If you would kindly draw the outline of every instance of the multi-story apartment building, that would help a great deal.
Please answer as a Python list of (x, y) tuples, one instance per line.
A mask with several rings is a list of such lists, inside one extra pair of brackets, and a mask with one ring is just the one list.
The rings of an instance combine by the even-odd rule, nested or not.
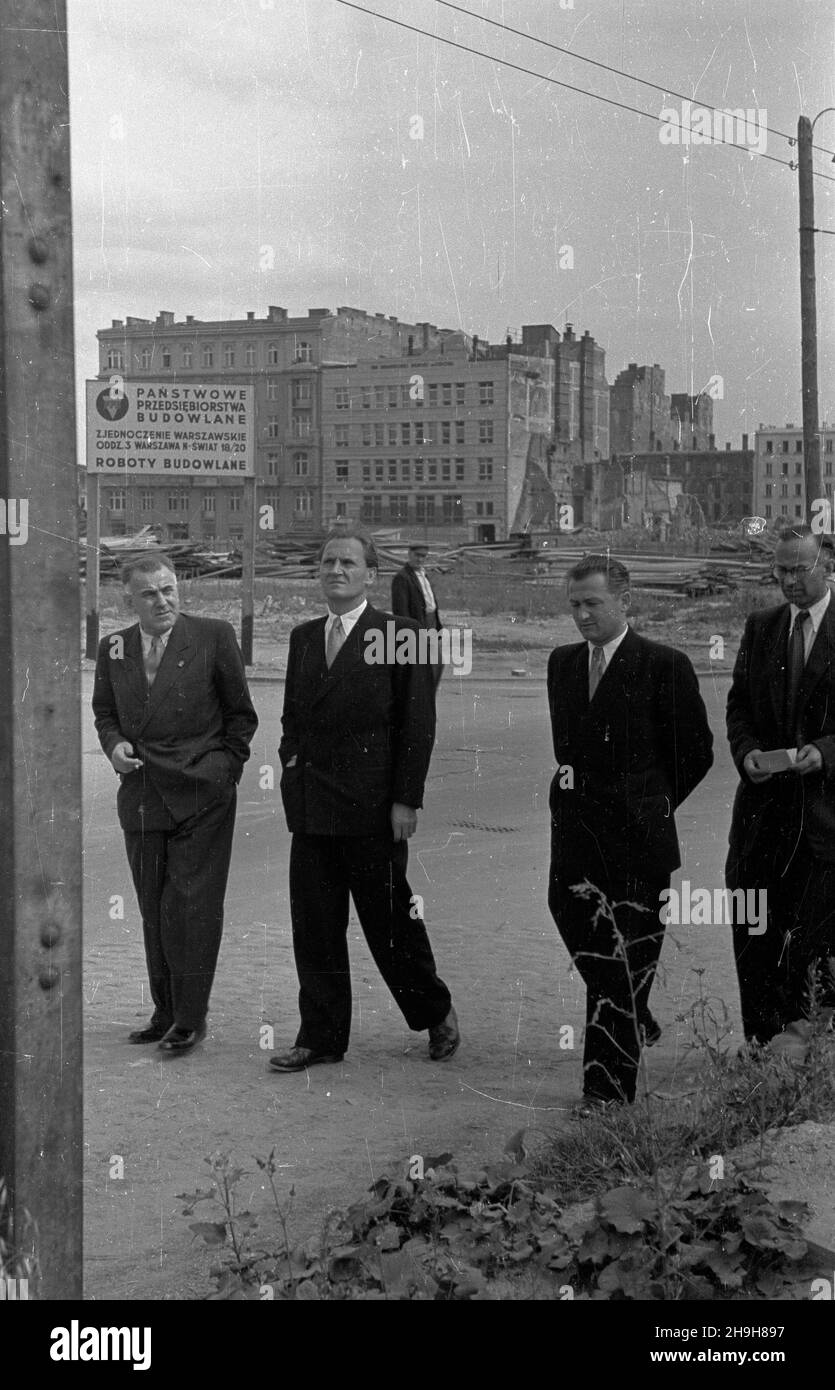
[[(786, 524), (805, 519), (807, 514), (805, 487), (803, 437), (802, 429), (789, 422), (783, 427), (760, 424), (755, 436), (753, 513), (770, 521)], [(832, 503), (835, 478), (835, 425), (823, 422), (820, 433), (821, 468), (824, 496)]]
[(656, 451), (663, 452), (673, 449), (674, 435), (671, 414), (671, 397), (665, 392), (665, 372), (658, 364), (640, 366), (631, 362), (627, 368), (619, 373), (611, 387), (610, 400), (610, 446), (612, 454), (643, 454)]
[[(251, 311), (243, 321), (200, 321), (191, 316), (178, 323), (170, 311), (161, 312), (154, 321), (131, 316), (99, 331), (99, 377), (123, 376), (127, 380), (254, 384), (256, 407), (256, 473), (259, 502), (273, 505), (277, 532), (301, 535), (321, 529), (322, 440), (320, 374), (324, 366), (365, 356), (402, 358), (419, 343), (421, 350), (443, 340), (446, 332), (428, 324), (410, 325), (393, 318), (343, 306), (336, 310), (310, 309), (306, 317), (292, 317), (280, 306), (271, 306), (262, 320)], [(106, 481), (102, 487), (102, 531), (111, 534), (129, 534), (147, 524), (159, 529), (164, 539), (193, 538), (222, 543), (239, 541), (242, 536), (242, 487), (220, 484), (212, 478), (188, 479), (174, 486), (168, 478), (132, 477)]]

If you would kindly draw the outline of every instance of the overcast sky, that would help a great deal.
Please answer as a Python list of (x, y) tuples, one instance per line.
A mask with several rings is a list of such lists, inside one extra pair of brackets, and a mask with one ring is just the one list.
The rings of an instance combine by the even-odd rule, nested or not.
[[(460, 0), (470, 19), (432, 0), (357, 0), (360, 5), (494, 55), (495, 61), (465, 53), (329, 0), (69, 0), (77, 355), (79, 382), (97, 371), (95, 330), (130, 314), (153, 318), (161, 308), (206, 319), (239, 318), (275, 302), (293, 314), (345, 304), (476, 333), (495, 341), (529, 321), (586, 329), (605, 347), (609, 381), (630, 361), (662, 364), (670, 391), (696, 391), (721, 375), (725, 398), (714, 407), (719, 444), (765, 423), (801, 422), (797, 173), (750, 152), (763, 145), (759, 126), (740, 134), (746, 149), (661, 143), (658, 123), (508, 68), (501, 59), (654, 114), (681, 101), (482, 22), (487, 17), (706, 103), (758, 112), (777, 131), (795, 135), (798, 117), (835, 104), (835, 3), (831, 0), (572, 0)], [(835, 419), (835, 236), (816, 236), (821, 416)], [(816, 226), (835, 230), (835, 182), (816, 180)], [(796, 157), (784, 138), (768, 133), (764, 152), (783, 161)], [(834, 113), (817, 122), (816, 141), (835, 152)], [(832, 155), (817, 154), (816, 169), (835, 176)]]

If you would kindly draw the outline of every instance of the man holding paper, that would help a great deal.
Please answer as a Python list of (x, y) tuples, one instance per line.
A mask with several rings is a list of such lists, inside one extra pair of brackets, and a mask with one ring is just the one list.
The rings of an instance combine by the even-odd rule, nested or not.
[(808, 524), (799, 524), (781, 532), (775, 555), (774, 572), (787, 603), (749, 615), (738, 654), (726, 711), (730, 749), (741, 778), (734, 805), (726, 873), (727, 888), (767, 889), (767, 928), (734, 922), (733, 933), (745, 1039), (763, 1044), (806, 1013), (809, 971), (817, 970), (823, 985), (823, 1004), (835, 1004), (835, 766), (835, 610), (827, 579), (834, 565), (830, 538), (815, 534)]

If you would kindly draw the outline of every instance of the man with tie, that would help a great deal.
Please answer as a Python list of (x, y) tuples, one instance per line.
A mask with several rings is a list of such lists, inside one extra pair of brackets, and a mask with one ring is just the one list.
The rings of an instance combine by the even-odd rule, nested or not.
[[(726, 877), (728, 888), (767, 890), (767, 920), (765, 933), (751, 933), (745, 923), (734, 923), (733, 936), (745, 1039), (762, 1044), (805, 1015), (810, 970), (821, 979), (823, 1005), (835, 1005), (835, 726), (835, 612), (827, 579), (833, 567), (832, 542), (804, 523), (782, 530), (775, 552), (774, 572), (787, 602), (749, 615), (740, 646), (727, 705), (727, 731), (732, 755), (740, 775), (732, 819)], [(785, 770), (774, 770), (782, 759)]]
[[(558, 765), (550, 791), (551, 824), (550, 911), (587, 990), (583, 1099), (576, 1112), (583, 1117), (609, 1104), (634, 1101), (641, 1046), (656, 1042), (661, 1032), (647, 1005), (665, 931), (660, 916), (671, 873), (681, 864), (674, 812), (705, 775), (712, 763), (712, 738), (693, 666), (683, 653), (640, 637), (626, 624), (630, 598), (628, 569), (606, 555), (588, 555), (567, 572), (568, 602), (583, 642), (555, 648), (549, 659), (547, 681), (554, 750)], [(607, 897), (614, 923), (595, 894), (573, 891), (586, 880)]]
[(177, 580), (164, 555), (149, 554), (128, 562), (122, 570), (126, 606), (137, 615), (138, 623), (101, 639), (98, 651), (93, 698), (96, 729), (103, 748), (120, 779), (117, 807), (143, 923), (144, 943), (154, 1011), (148, 1025), (128, 1035), (131, 1043), (156, 1043), (168, 1055), (188, 1052), (205, 1037), (207, 1008), (222, 934), (224, 901), (235, 821), (236, 790), (258, 721), (250, 699), (243, 660), (230, 623), (180, 614)]
[[(434, 592), (425, 570), (425, 564), (429, 551), (428, 546), (415, 542), (408, 547), (407, 562), (393, 577), (391, 588), (392, 613), (411, 617), (422, 629), (441, 632), (443, 626)], [(433, 667), (434, 684), (437, 689), (443, 672), (443, 662), (439, 660)]]
[[(301, 1021), (294, 1047), (270, 1059), (272, 1071), (291, 1072), (341, 1060), (348, 1046), (351, 1017), (351, 981), (346, 937), (350, 897), (376, 964), (411, 1030), (429, 1030), (429, 1056), (436, 1062), (450, 1057), (459, 1045), (458, 1023), (448, 988), (439, 977), (423, 919), (406, 877), (408, 839), (415, 831), (435, 735), (434, 683), (431, 668), (415, 660), (376, 661), (375, 647), (406, 650), (398, 635), (412, 633), (412, 647), (417, 647), (415, 622), (373, 609), (366, 597), (376, 578), (378, 560), (372, 541), (360, 530), (348, 529), (323, 544), (318, 572), (328, 607), (327, 616), (297, 626), (291, 633), (279, 753), (283, 770), (280, 788), (292, 841), (290, 859), (290, 904)], [(392, 629), (397, 628), (395, 643), (380, 642)]]

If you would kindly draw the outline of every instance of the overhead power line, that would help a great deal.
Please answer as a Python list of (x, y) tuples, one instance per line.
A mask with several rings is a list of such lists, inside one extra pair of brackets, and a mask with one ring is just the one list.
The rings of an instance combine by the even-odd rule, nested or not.
[[(714, 112), (725, 109), (694, 95), (687, 95), (649, 80), (581, 54), (569, 48), (552, 42), (483, 15), (477, 14), (448, 0), (435, 0), (436, 3), (448, 9), (563, 54), (612, 74), (623, 77), (667, 95), (691, 102)], [(791, 145), (796, 145), (798, 138), (764, 124), (763, 129), (785, 140)], [(813, 144), (812, 148), (830, 156), (835, 156), (835, 151)]]
[[(357, 4), (350, 0), (335, 0), (338, 4), (429, 39), (446, 45), (471, 55), (480, 57), (548, 84), (583, 95), (620, 109), (661, 124), (666, 124), (660, 116), (589, 90), (560, 80), (484, 51)], [(797, 167), (795, 163), (755, 149), (748, 149), (713, 133), (710, 137), (710, 143), (722, 145), (755, 155), (793, 170)], [(835, 182), (835, 177), (815, 171), (813, 177)]]

